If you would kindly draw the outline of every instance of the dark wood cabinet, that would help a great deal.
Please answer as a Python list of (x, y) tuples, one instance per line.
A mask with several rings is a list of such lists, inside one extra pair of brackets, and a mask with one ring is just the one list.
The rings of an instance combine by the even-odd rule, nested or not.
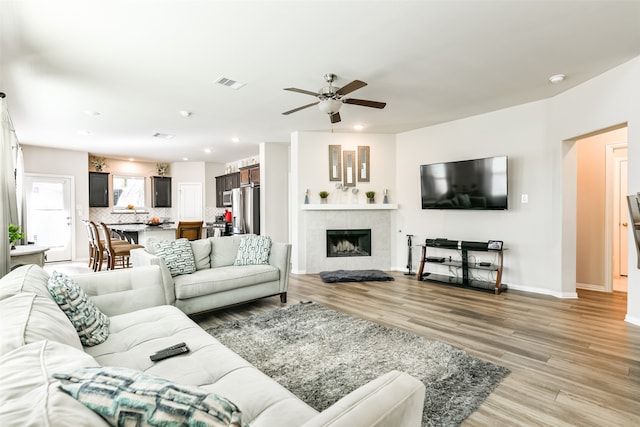
[(89, 172), (89, 207), (109, 207), (109, 193), (108, 189), (109, 185), (109, 173), (99, 172)]
[(237, 172), (225, 175), (225, 191), (231, 190), (235, 188), (239, 188), (240, 186), (240, 173), (238, 172)]
[(152, 183), (153, 207), (171, 207), (172, 205), (171, 178), (170, 177), (152, 176)]
[(241, 168), (239, 173), (240, 175), (240, 186), (251, 186), (251, 185), (255, 186), (259, 185), (260, 181), (260, 165), (252, 165), (245, 167)]
[(231, 190), (240, 187), (240, 172), (235, 172), (228, 174), (219, 176), (215, 178), (216, 186), (216, 207), (224, 207), (223, 202), (223, 192)]

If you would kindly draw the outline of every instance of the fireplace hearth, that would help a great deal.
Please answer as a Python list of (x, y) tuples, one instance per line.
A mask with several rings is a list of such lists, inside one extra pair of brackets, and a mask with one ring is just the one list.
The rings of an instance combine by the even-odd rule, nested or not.
[(371, 229), (348, 229), (346, 230), (326, 230), (326, 238), (327, 244), (326, 257), (348, 257), (371, 256)]

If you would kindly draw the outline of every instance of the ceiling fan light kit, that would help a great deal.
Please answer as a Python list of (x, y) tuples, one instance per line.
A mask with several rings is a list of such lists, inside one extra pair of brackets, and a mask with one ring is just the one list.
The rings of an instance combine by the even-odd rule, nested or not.
[(387, 103), (381, 102), (349, 98), (341, 98), (348, 94), (367, 85), (367, 83), (359, 80), (355, 80), (340, 88), (332, 85), (337, 77), (335, 74), (329, 73), (324, 75), (324, 79), (329, 84), (316, 92), (295, 88), (285, 88), (284, 90), (296, 92), (316, 97), (318, 101), (281, 113), (287, 115), (318, 104), (320, 111), (330, 116), (331, 123), (337, 123), (341, 121), (339, 111), (343, 103), (380, 109), (385, 107)]

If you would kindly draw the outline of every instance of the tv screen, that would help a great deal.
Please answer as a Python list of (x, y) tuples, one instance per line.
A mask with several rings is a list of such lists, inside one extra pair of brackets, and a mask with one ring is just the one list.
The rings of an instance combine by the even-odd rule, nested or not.
[(489, 210), (507, 210), (507, 156), (422, 165), (420, 170), (421, 178), (421, 196), (423, 209)]

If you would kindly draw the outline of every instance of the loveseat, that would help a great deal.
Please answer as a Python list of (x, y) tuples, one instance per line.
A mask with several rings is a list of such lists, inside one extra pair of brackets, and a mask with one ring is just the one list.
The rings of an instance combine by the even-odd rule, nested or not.
[[(252, 235), (238, 235), (236, 236), (214, 237), (188, 242), (183, 239), (182, 244), (190, 246), (195, 265), (195, 269), (185, 271), (181, 269), (183, 261), (159, 255), (159, 245), (178, 245), (180, 241), (150, 241), (144, 249), (131, 250), (131, 263), (134, 268), (141, 266), (160, 265), (167, 304), (174, 305), (186, 313), (191, 314), (212, 310), (265, 297), (279, 295), (282, 302), (286, 302), (290, 267), (291, 245), (287, 243), (273, 242), (267, 237)], [(252, 251), (263, 254), (263, 262), (252, 258)], [(170, 256), (176, 256), (175, 250), (169, 249)], [(183, 254), (189, 257), (188, 250), (182, 250)], [(239, 255), (245, 247), (244, 258)], [(240, 259), (244, 265), (237, 265)], [(173, 261), (175, 268), (170, 268)]]
[[(321, 426), (345, 427), (372, 426), (420, 426), (425, 389), (421, 382), (404, 373), (392, 371), (362, 386), (320, 413), (312, 408), (212, 337), (175, 306), (166, 305), (160, 266), (150, 266), (86, 274), (65, 278), (83, 289), (90, 302), (108, 319), (108, 333), (104, 342), (90, 346), (82, 346), (78, 336), (86, 330), (75, 327), (48, 291), (47, 284), (51, 282), (50, 276), (40, 266), (28, 265), (14, 270), (0, 280), (0, 423), (3, 427), (16, 426), (87, 426), (96, 427), (108, 425), (103, 418), (61, 389), (61, 378), (79, 369), (109, 372), (114, 369), (126, 369), (159, 377), (177, 386), (189, 387), (227, 399), (238, 409), (243, 423), (252, 427)], [(191, 352), (153, 363), (148, 355), (180, 342), (186, 343)], [(93, 388), (85, 390), (91, 396)]]

